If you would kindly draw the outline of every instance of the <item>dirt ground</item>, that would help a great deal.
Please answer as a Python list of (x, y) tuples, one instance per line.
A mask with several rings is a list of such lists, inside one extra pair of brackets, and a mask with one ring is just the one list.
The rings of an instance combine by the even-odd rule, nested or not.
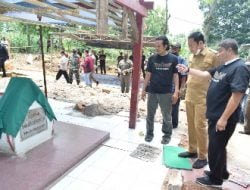
[[(56, 72), (58, 71), (59, 55), (49, 54), (45, 55), (47, 90), (49, 98), (70, 102), (76, 103), (80, 101), (86, 105), (99, 104), (103, 109), (112, 114), (117, 113), (121, 111), (129, 111), (130, 105), (130, 94), (122, 94), (120, 91), (120, 82), (114, 67), (108, 67), (107, 71), (107, 75), (95, 74), (95, 76), (99, 82), (99, 85), (93, 84), (93, 87), (91, 88), (85, 85), (83, 80), (80, 85), (76, 85), (76, 81), (74, 79), (73, 84), (67, 84), (63, 76), (57, 81), (55, 81)], [(41, 55), (33, 55), (33, 63), (27, 65), (28, 54), (14, 54), (11, 59), (6, 66), (8, 71), (16, 73), (11, 76), (19, 75), (23, 75), (25, 77), (31, 77), (44, 91), (44, 84), (42, 72)], [(138, 117), (145, 117), (146, 113), (146, 102), (139, 99), (138, 110)], [(159, 110), (156, 115), (156, 121), (162, 121)], [(143, 78), (141, 78), (141, 83), (143, 82)]]

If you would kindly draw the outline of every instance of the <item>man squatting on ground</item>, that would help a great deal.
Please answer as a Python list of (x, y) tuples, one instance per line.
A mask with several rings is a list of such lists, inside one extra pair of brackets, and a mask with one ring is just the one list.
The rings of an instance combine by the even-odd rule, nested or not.
[(210, 81), (210, 85), (208, 89), (206, 101), (207, 105), (206, 116), (208, 120), (208, 135), (209, 139), (208, 152), (208, 160), (210, 171), (204, 171), (205, 177), (197, 178), (197, 183), (207, 186), (218, 186), (222, 185), (224, 179), (228, 179), (229, 175), (227, 168), (226, 146), (235, 129), (236, 125), (239, 120), (240, 108), (240, 102), (244, 94), (248, 87), (249, 79), (250, 75), (247, 66), (243, 63), (245, 62), (238, 57), (238, 43), (233, 39), (226, 39), (219, 44), (219, 51), (217, 55), (219, 65), (215, 68), (210, 69), (207, 71), (203, 71), (191, 68), (184, 65), (177, 65), (179, 71), (189, 73), (189, 76), (197, 76), (196, 80), (204, 79)]

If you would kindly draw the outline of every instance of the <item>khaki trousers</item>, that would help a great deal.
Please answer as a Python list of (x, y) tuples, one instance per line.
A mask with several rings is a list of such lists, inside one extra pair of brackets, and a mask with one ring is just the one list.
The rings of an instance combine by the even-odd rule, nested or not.
[(206, 110), (206, 105), (204, 104), (196, 104), (189, 101), (186, 101), (186, 110), (188, 126), (188, 130), (189, 148), (189, 152), (194, 153), (198, 153), (198, 158), (204, 160), (202, 159), (207, 159), (208, 143), (208, 138), (207, 121), (205, 116)]

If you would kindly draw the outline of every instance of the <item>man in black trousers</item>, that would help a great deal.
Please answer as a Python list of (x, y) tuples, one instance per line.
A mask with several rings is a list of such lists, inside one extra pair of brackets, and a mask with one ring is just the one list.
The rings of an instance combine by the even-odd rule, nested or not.
[(184, 65), (177, 65), (179, 71), (188, 73), (201, 79), (211, 80), (207, 95), (207, 107), (206, 116), (208, 120), (208, 133), (209, 137), (208, 154), (208, 158), (210, 171), (204, 171), (204, 177), (197, 178), (196, 182), (205, 186), (221, 186), (224, 180), (229, 178), (229, 173), (227, 169), (226, 146), (235, 129), (237, 123), (239, 119), (240, 107), (240, 102), (248, 86), (249, 80), (249, 71), (243, 60), (238, 57), (238, 45), (236, 41), (232, 39), (226, 39), (219, 44), (218, 61), (220, 63), (218, 67), (205, 71), (198, 70), (189, 68)]
[(4, 45), (0, 43), (0, 69), (1, 69), (3, 73), (2, 77), (6, 77), (7, 76), (6, 74), (5, 65), (5, 61), (9, 59), (9, 56), (8, 51)]

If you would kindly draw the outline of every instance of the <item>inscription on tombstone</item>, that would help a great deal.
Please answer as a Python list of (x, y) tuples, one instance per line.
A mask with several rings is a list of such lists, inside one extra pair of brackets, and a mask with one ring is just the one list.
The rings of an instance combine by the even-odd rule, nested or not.
[(20, 135), (21, 141), (23, 141), (31, 137), (44, 131), (48, 128), (46, 115), (45, 114), (43, 109), (41, 108), (37, 108), (35, 109), (29, 110), (29, 111), (22, 126), (20, 130)]

